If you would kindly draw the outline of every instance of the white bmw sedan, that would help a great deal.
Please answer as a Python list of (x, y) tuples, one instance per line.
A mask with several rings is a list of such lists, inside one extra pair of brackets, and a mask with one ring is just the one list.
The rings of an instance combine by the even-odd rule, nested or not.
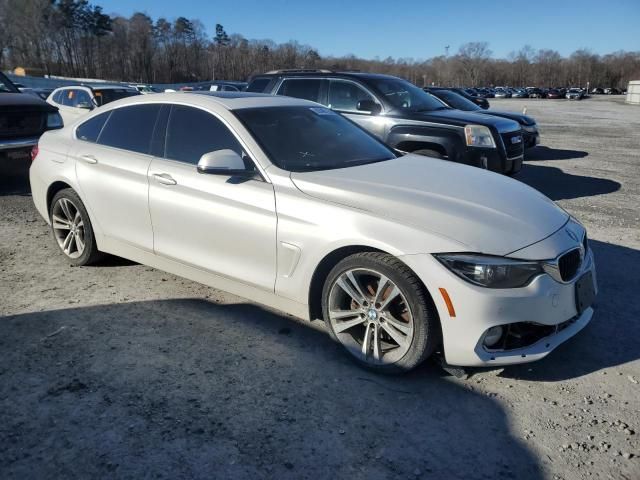
[(448, 364), (463, 366), (501, 365), (538, 360), (579, 331), (592, 319), (596, 285), (593, 256), (583, 227), (549, 199), (516, 180), (478, 169), (416, 155), (401, 155), (337, 113), (305, 100), (252, 94), (202, 92), (140, 96), (110, 103), (64, 129), (43, 134), (30, 169), (33, 202), (50, 225), (57, 244), (72, 266), (97, 262), (103, 253), (114, 254), (227, 291), (305, 319), (323, 318), (332, 337), (363, 365), (386, 373), (412, 369), (438, 349)]

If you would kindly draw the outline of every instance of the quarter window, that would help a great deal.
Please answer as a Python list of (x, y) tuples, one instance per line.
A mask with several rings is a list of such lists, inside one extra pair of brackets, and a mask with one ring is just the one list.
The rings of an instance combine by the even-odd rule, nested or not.
[(106, 112), (96, 116), (85, 122), (78, 127), (76, 131), (76, 137), (82, 140), (95, 143), (97, 140), (101, 131), (111, 112)]
[(276, 94), (281, 95), (304, 99), (316, 102), (320, 102), (320, 93), (323, 81), (320, 79), (285, 79)]
[(150, 104), (148, 105), (138, 105), (120, 108), (111, 111), (111, 114), (98, 139), (99, 144), (131, 151), (144, 154), (148, 154), (150, 149), (151, 140), (157, 116), (161, 106), (160, 104)]
[(332, 80), (330, 84), (329, 95), (329, 108), (342, 111), (358, 112), (357, 105), (360, 100), (369, 100), (376, 101), (373, 97), (363, 89), (355, 83), (337, 80)]
[(242, 147), (227, 127), (218, 119), (206, 111), (190, 107), (174, 105), (170, 115), (167, 128), (165, 158), (175, 160), (196, 165), (202, 156), (206, 153), (224, 149), (230, 149), (242, 156), (243, 152)]

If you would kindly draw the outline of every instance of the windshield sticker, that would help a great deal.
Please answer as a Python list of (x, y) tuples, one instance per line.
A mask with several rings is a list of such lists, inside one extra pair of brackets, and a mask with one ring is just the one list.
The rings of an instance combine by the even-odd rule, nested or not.
[(310, 110), (314, 112), (319, 115), (336, 115), (336, 113), (331, 110), (327, 108), (321, 107), (310, 107)]

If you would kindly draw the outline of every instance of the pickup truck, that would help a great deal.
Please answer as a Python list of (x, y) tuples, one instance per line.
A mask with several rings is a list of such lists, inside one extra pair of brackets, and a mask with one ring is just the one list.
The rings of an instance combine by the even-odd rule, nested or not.
[(57, 108), (48, 104), (38, 96), (27, 93), (22, 93), (5, 75), (0, 72), (0, 166), (2, 177), (23, 176), (27, 173), (31, 151), (38, 141), (40, 135), (46, 131), (63, 127), (63, 122)]

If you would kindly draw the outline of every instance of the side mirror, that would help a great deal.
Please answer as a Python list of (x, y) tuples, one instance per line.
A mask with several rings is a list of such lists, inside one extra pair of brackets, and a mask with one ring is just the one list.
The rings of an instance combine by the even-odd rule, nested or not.
[(224, 149), (206, 153), (201, 157), (197, 165), (197, 172), (205, 174), (223, 175), (234, 176), (248, 176), (254, 173), (246, 169), (245, 164), (241, 156), (233, 150), (228, 149)]
[(372, 100), (368, 99), (366, 100), (362, 100), (357, 103), (357, 110), (360, 111), (369, 112), (373, 115), (376, 115), (380, 113), (382, 109), (380, 105)]
[(92, 110), (94, 108), (92, 104), (88, 102), (81, 102), (76, 105), (76, 108), (84, 109), (88, 110)]

